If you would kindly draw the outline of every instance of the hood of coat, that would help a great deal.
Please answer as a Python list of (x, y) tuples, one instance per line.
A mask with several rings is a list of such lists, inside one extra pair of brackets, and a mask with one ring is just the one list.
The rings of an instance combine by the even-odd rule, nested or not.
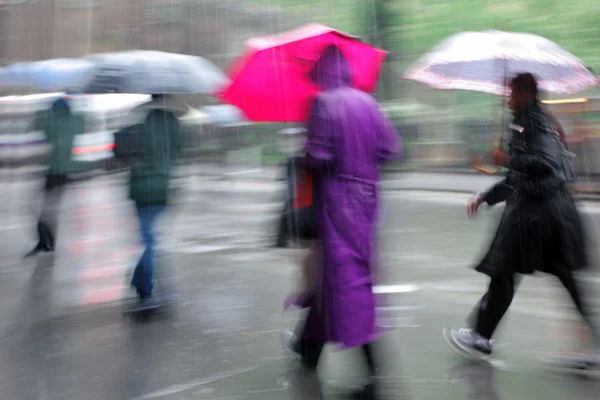
[(53, 102), (51, 110), (53, 113), (64, 114), (70, 114), (71, 112), (71, 108), (67, 100), (63, 97), (60, 98)]
[(311, 73), (311, 79), (323, 90), (330, 90), (338, 88), (351, 86), (351, 72), (350, 67), (345, 57), (337, 46), (331, 44), (324, 52), (315, 65)]

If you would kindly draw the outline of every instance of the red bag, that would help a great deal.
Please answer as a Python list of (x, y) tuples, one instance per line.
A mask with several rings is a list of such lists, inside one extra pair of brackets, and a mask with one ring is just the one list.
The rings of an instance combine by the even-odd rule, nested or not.
[(313, 205), (313, 190), (312, 177), (310, 172), (306, 170), (298, 171), (297, 170), (295, 183), (294, 188), (294, 196), (292, 204), (292, 208), (295, 209), (310, 207)]
[(313, 184), (313, 179), (310, 171), (303, 167), (301, 157), (293, 157), (288, 160), (286, 169), (287, 187), (284, 210), (279, 222), (279, 232), (278, 243), (282, 243), (288, 239), (313, 240), (317, 239), (317, 225), (314, 217)]

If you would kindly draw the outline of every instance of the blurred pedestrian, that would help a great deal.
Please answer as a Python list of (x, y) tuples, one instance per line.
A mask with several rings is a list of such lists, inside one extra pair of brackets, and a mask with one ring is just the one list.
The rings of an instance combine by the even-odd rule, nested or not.
[(144, 105), (133, 112), (137, 113), (141, 112), (147, 115), (137, 131), (133, 131), (140, 136), (131, 141), (135, 148), (129, 151), (129, 161), (131, 168), (129, 184), (129, 195), (135, 204), (140, 226), (141, 239), (144, 246), (144, 250), (133, 274), (131, 285), (136, 289), (139, 299), (139, 303), (135, 308), (139, 310), (157, 308), (163, 304), (153, 295), (156, 246), (155, 224), (157, 220), (166, 210), (170, 200), (170, 184), (173, 166), (180, 152), (180, 130), (178, 120), (174, 112), (164, 105), (169, 104), (169, 97), (164, 95), (153, 95), (151, 102)]
[[(496, 149), (493, 155), (496, 164), (506, 166), (509, 170), (506, 179), (472, 198), (467, 205), (468, 215), (474, 215), (483, 202), (491, 205), (506, 201), (506, 206), (498, 228), (489, 250), (476, 269), (491, 278), (488, 291), (478, 304), (472, 316), (472, 327), (458, 330), (445, 329), (445, 337), (455, 350), (476, 357), (490, 355), (493, 349), (492, 337), (512, 301), (520, 279), (518, 274), (532, 274), (537, 271), (555, 275), (567, 290), (579, 312), (590, 327), (596, 347), (600, 342), (587, 305), (582, 296), (582, 288), (573, 273), (589, 264), (583, 225), (568, 187), (566, 174), (561, 159), (565, 151), (554, 119), (545, 114), (539, 104), (537, 82), (531, 74), (525, 73), (516, 75), (511, 82), (510, 106), (514, 116), (511, 126), (513, 133), (508, 154)], [(600, 361), (595, 355), (580, 362), (589, 366), (589, 360)]]
[(315, 288), (315, 274), (318, 262), (319, 253), (319, 247), (315, 217), (312, 172), (304, 165), (303, 156), (289, 157), (286, 166), (287, 196), (282, 215), (279, 222), (278, 247), (286, 247), (291, 243), (302, 252), (301, 267), (301, 275), (300, 284), (296, 291), (289, 296), (283, 304), (286, 309), (292, 306), (302, 307), (306, 300), (313, 296)]
[(49, 164), (44, 187), (44, 196), (41, 215), (37, 225), (38, 242), (32, 250), (26, 254), (26, 258), (42, 252), (50, 252), (55, 250), (58, 230), (58, 218), (62, 195), (70, 173), (74, 172), (74, 166), (72, 160), (73, 143), (75, 135), (83, 133), (84, 127), (84, 119), (80, 116), (73, 114), (67, 97), (61, 97), (54, 102), (43, 121), (44, 132), (46, 139), (51, 145)]
[[(311, 171), (314, 189), (314, 205), (318, 239), (321, 244), (317, 247), (319, 264), (316, 270), (316, 292), (304, 305), (310, 308), (307, 318), (297, 337), (292, 337), (288, 345), (301, 356), (303, 367), (309, 371), (315, 370), (325, 344), (329, 342), (339, 344), (345, 349), (358, 347), (362, 348), (372, 379), (376, 373), (376, 362), (372, 344), (381, 332), (376, 325), (372, 275), (373, 271), (375, 230), (379, 206), (377, 183), (379, 179), (379, 164), (395, 157), (399, 151), (399, 138), (394, 128), (373, 97), (353, 87), (350, 77), (350, 68), (342, 52), (334, 45), (326, 49), (312, 71), (312, 80), (324, 90), (313, 102), (307, 129), (308, 137), (305, 149), (305, 164)], [(374, 380), (363, 391), (373, 395)]]

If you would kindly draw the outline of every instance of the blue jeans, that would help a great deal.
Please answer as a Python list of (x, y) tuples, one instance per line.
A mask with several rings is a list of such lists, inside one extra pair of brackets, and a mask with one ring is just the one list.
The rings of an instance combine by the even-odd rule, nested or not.
[(152, 296), (153, 282), (153, 275), (155, 251), (154, 249), (155, 241), (154, 224), (158, 216), (165, 210), (166, 206), (137, 206), (137, 212), (140, 223), (140, 227), (142, 240), (145, 247), (144, 251), (135, 269), (132, 280), (131, 285), (136, 288), (140, 298), (146, 298)]

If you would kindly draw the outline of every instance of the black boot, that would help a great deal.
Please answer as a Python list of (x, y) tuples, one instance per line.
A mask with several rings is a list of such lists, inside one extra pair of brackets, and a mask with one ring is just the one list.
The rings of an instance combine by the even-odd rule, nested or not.
[(351, 394), (351, 398), (355, 399), (366, 400), (373, 400), (378, 398), (377, 394), (376, 385), (376, 376), (378, 371), (377, 366), (376, 356), (374, 347), (376, 347), (373, 343), (369, 343), (362, 346), (362, 351), (368, 368), (368, 372), (370, 380), (370, 383), (360, 388)]
[(299, 340), (299, 347), (301, 358), (303, 368), (310, 372), (316, 371), (320, 357), (324, 347), (324, 343), (319, 342), (315, 341), (303, 340)]
[(48, 227), (44, 223), (40, 221), (37, 225), (37, 232), (39, 240), (37, 245), (23, 257), (26, 258), (34, 256), (41, 252), (49, 252), (54, 251), (54, 238)]
[(378, 398), (376, 394), (375, 385), (374, 383), (371, 383), (353, 392), (349, 397), (354, 400), (375, 400)]
[(27, 258), (32, 257), (36, 255), (41, 252), (50, 252), (54, 250), (53, 247), (42, 243), (43, 242), (39, 242), (32, 250), (25, 254), (24, 258)]

